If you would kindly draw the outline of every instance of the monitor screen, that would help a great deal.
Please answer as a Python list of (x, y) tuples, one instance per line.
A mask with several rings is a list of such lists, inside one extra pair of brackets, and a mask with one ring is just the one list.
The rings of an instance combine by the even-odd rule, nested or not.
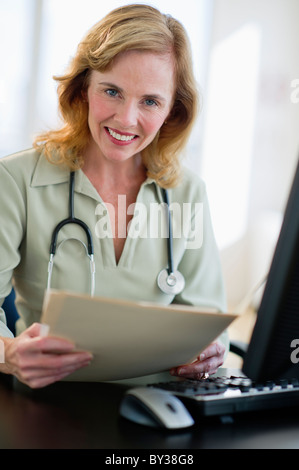
[(251, 379), (258, 382), (283, 378), (299, 377), (299, 161), (286, 207), (283, 222), (270, 268), (267, 281), (261, 302), (257, 314), (257, 319), (246, 355), (244, 359), (243, 372)]

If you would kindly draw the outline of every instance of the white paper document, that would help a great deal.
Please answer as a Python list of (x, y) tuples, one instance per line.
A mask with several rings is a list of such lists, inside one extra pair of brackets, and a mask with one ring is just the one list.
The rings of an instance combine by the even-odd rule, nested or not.
[(90, 351), (93, 355), (93, 359), (90, 365), (70, 375), (68, 380), (81, 381), (109, 381), (133, 378), (165, 371), (173, 367), (191, 362), (208, 345), (222, 333), (237, 316), (232, 314), (226, 314), (207, 309), (184, 305), (173, 305), (165, 306), (152, 303), (103, 298), (52, 290), (46, 294), (41, 322), (50, 326), (49, 334), (69, 339), (75, 343), (77, 349)]

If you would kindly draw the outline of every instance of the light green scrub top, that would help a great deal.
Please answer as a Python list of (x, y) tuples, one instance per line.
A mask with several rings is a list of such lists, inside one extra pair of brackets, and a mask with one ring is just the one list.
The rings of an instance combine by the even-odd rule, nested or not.
[[(173, 246), (174, 268), (179, 269), (184, 276), (186, 284), (183, 292), (176, 296), (164, 294), (157, 286), (157, 274), (168, 265), (166, 216), (162, 209), (163, 201), (160, 189), (152, 179), (147, 179), (140, 188), (134, 213), (120, 260), (116, 263), (112, 236), (106, 207), (100, 196), (83, 172), (79, 169), (76, 173), (74, 204), (75, 217), (83, 220), (89, 227), (93, 237), (96, 272), (95, 295), (99, 296), (156, 302), (163, 304), (178, 303), (217, 308), (222, 312), (226, 309), (224, 289), (218, 251), (213, 234), (204, 183), (189, 170), (185, 170), (182, 182), (175, 188), (169, 190), (170, 205), (173, 217)], [(31, 149), (0, 159), (0, 199), (1, 203), (0, 220), (0, 307), (10, 291), (13, 283), (16, 294), (16, 304), (20, 317), (17, 323), (17, 333), (40, 319), (44, 294), (47, 283), (50, 242), (53, 230), (60, 221), (68, 217), (69, 191), (69, 171), (48, 162), (42, 153)], [(64, 227), (59, 234), (51, 284), (52, 288), (86, 293), (90, 292), (90, 280), (89, 261), (83, 246), (76, 238), (86, 243), (86, 235), (80, 227), (72, 224)], [(0, 336), (12, 336), (6, 325), (5, 312), (0, 308)], [(227, 344), (226, 336), (222, 335), (222, 341)]]

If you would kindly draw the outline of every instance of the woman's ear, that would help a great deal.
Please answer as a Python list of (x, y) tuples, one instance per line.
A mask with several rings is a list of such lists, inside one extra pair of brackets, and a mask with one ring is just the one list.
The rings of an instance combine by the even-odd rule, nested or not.
[(88, 103), (88, 95), (87, 90), (81, 90), (81, 95), (83, 99), (83, 101)]

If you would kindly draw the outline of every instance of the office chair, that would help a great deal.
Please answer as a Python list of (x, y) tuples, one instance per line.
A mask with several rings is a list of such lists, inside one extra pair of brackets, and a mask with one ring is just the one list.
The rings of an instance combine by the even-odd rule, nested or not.
[(241, 341), (235, 340), (231, 340), (230, 344), (229, 351), (239, 356), (243, 359), (244, 359), (246, 353), (249, 345)]
[(10, 330), (15, 336), (15, 326), (16, 322), (19, 317), (15, 305), (15, 293), (13, 288), (11, 292), (7, 297), (2, 305), (2, 307), (5, 312), (7, 323), (7, 325)]

